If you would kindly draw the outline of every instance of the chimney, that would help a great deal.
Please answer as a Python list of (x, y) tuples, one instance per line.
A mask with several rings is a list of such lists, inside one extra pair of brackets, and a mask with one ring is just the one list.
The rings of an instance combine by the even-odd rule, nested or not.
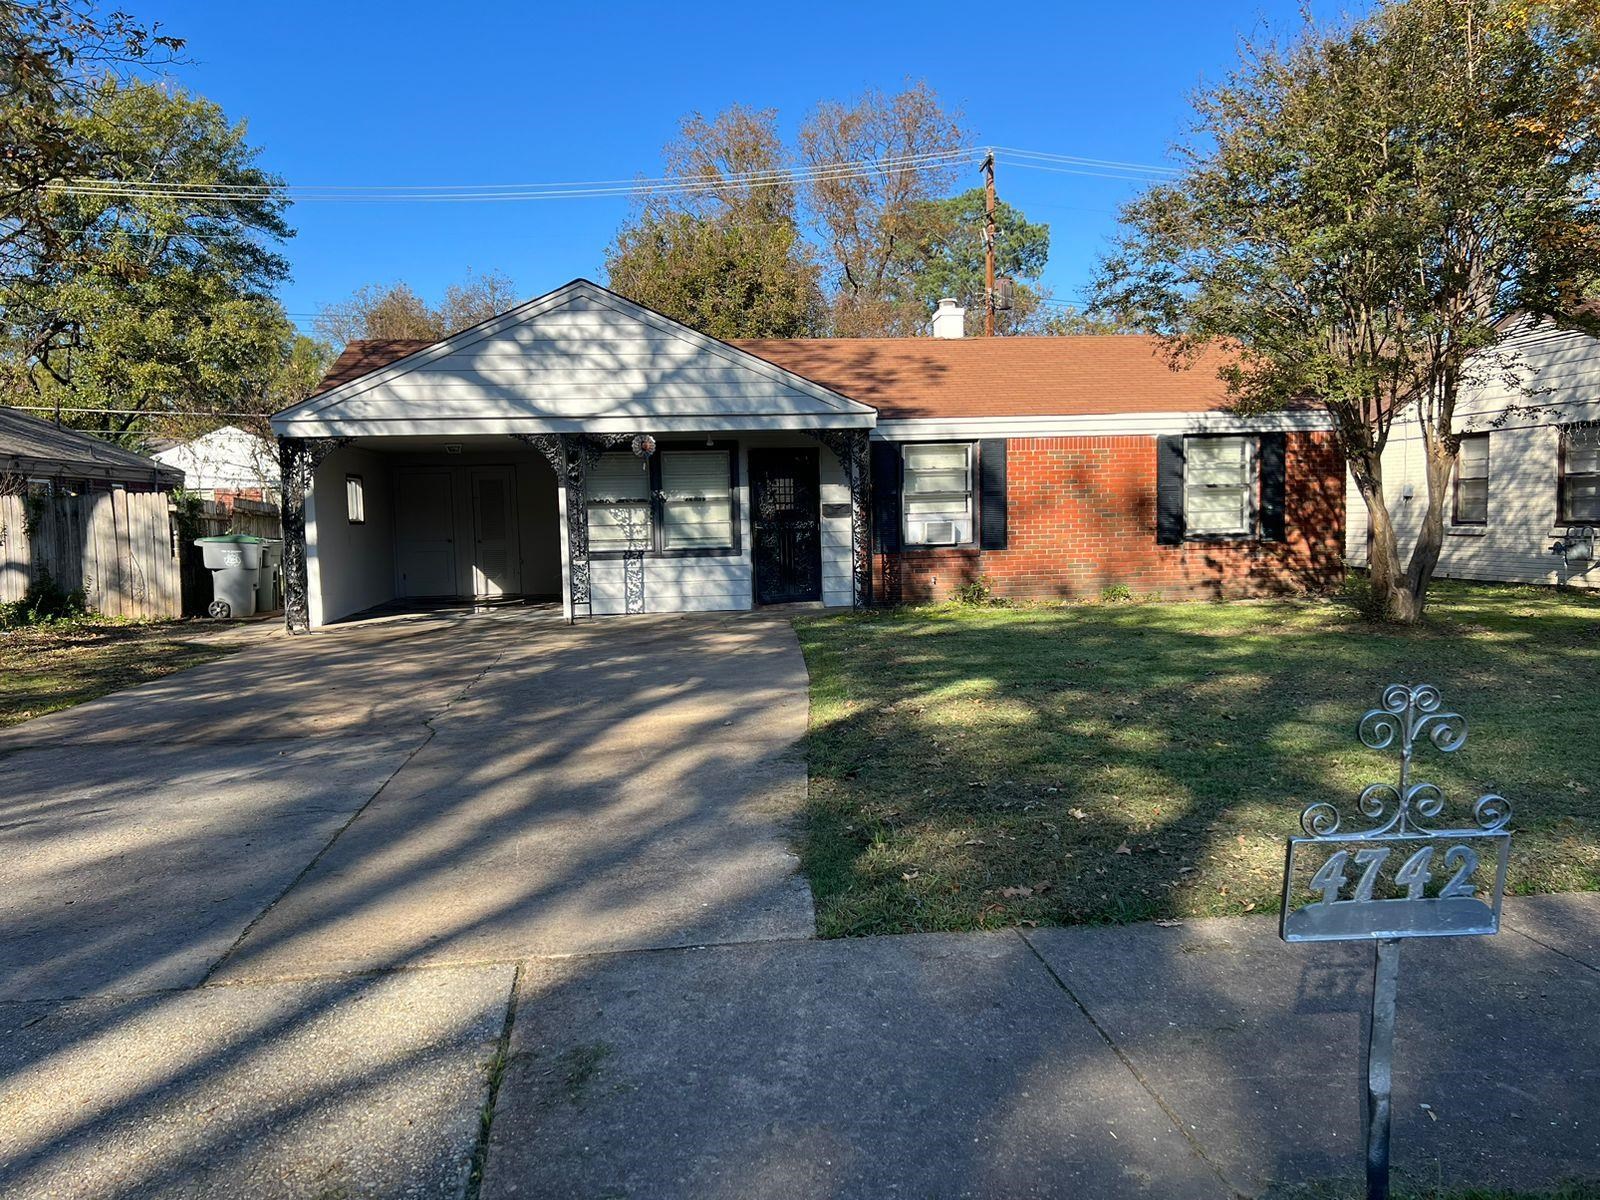
[(948, 339), (964, 337), (964, 326), (966, 311), (954, 298), (941, 298), (932, 319), (931, 333), (934, 338), (944, 338)]

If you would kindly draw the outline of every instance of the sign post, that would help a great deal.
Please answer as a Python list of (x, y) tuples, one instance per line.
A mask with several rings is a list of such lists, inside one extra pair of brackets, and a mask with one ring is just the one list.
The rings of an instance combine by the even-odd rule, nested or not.
[(1375, 946), (1373, 1005), (1367, 1041), (1364, 1122), (1368, 1200), (1388, 1200), (1389, 1184), (1392, 1066), (1400, 944), (1404, 938), (1494, 934), (1498, 931), (1510, 846), (1511, 805), (1499, 795), (1482, 795), (1473, 806), (1473, 827), (1435, 828), (1431, 823), (1442, 814), (1445, 797), (1437, 785), (1412, 779), (1413, 753), (1419, 744), (1430, 743), (1442, 753), (1454, 752), (1467, 741), (1466, 718), (1446, 709), (1435, 686), (1393, 684), (1383, 690), (1380, 706), (1362, 716), (1357, 733), (1365, 746), (1380, 750), (1399, 745), (1399, 783), (1375, 782), (1363, 789), (1355, 804), (1367, 827), (1347, 832), (1339, 808), (1328, 802), (1312, 802), (1300, 815), (1305, 836), (1288, 839), (1280, 934), (1286, 942), (1366, 940)]

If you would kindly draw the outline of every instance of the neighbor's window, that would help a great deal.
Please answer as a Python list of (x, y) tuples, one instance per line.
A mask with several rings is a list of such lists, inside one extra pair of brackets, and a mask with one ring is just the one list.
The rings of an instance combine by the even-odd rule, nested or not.
[(1252, 439), (1245, 437), (1191, 437), (1185, 439), (1185, 529), (1190, 536), (1248, 535), (1253, 531)]
[(350, 524), (365, 524), (363, 476), (351, 474), (346, 476), (346, 500), (347, 516)]
[(971, 541), (973, 536), (973, 514), (971, 468), (971, 445), (967, 443), (910, 444), (903, 448), (903, 490), (902, 495), (904, 540), (911, 545), (953, 545)]
[(1490, 436), (1487, 432), (1462, 436), (1460, 442), (1455, 481), (1453, 522), (1459, 525), (1482, 525), (1487, 523), (1490, 458)]
[(1600, 523), (1600, 424), (1570, 427), (1562, 430), (1560, 461), (1560, 521), (1564, 523)]
[(590, 550), (595, 551), (648, 550), (652, 543), (649, 462), (630, 453), (605, 453), (589, 472), (587, 479), (587, 510)]
[(733, 491), (730, 452), (724, 449), (664, 450), (660, 457), (661, 518), (664, 550), (727, 549), (734, 545)]

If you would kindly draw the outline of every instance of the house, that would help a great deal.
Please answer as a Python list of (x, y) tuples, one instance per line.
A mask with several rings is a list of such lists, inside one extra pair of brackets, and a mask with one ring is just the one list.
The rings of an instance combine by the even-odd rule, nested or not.
[(47, 577), (67, 592), (82, 592), (89, 608), (107, 615), (135, 618), (180, 616), (181, 588), (167, 493), (183, 481), (179, 472), (99, 438), (8, 408), (0, 408), (0, 603), (22, 600), (31, 586)]
[(961, 310), (944, 301), (931, 338), (720, 342), (580, 279), (439, 343), (369, 342), (349, 345), (312, 397), (272, 417), (284, 465), (286, 608), (291, 627), (317, 626), (392, 600), (510, 595), (559, 597), (567, 615), (731, 609), (797, 601), (842, 606), (939, 598), (981, 575), (1009, 596), (1096, 596), (1109, 586), (1170, 596), (1258, 595), (1324, 587), (1340, 577), (1344, 483), (1325, 413), (1311, 407), (1249, 419), (1230, 413), (1214, 359), (1172, 372), (1151, 339), (1132, 337), (961, 339)]
[(235, 499), (277, 503), (279, 498), (279, 471), (276, 446), (270, 440), (228, 424), (189, 441), (169, 445), (151, 455), (156, 461), (183, 472), (185, 489), (206, 498), (224, 502)]
[(58, 492), (81, 493), (121, 489), (139, 492), (168, 490), (183, 484), (183, 473), (97, 437), (32, 416), (17, 409), (0, 407), (0, 479), (37, 484)]
[[(1445, 534), (1436, 572), (1437, 577), (1600, 588), (1600, 569), (1593, 558), (1551, 550), (1570, 536), (1584, 542), (1600, 524), (1600, 339), (1578, 331), (1518, 319), (1508, 324), (1500, 350), (1510, 368), (1485, 371), (1465, 388), (1457, 403), (1456, 426), (1463, 436), (1445, 513)], [(1383, 456), (1384, 493), (1402, 549), (1414, 544), (1427, 504), (1425, 460), (1415, 415), (1398, 418)], [(1353, 563), (1366, 563), (1368, 520), (1364, 504), (1352, 483), (1348, 490), (1348, 556)]]

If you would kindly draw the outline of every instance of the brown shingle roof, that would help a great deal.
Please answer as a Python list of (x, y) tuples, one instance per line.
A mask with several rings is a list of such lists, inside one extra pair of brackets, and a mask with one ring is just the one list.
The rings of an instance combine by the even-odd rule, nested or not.
[[(883, 418), (1094, 415), (1130, 412), (1198, 412), (1227, 408), (1228, 395), (1216, 372), (1227, 359), (1221, 351), (1206, 352), (1188, 369), (1172, 371), (1155, 338), (1137, 335), (1090, 335), (1061, 337), (739, 340), (731, 344), (878, 410)], [(320, 394), (433, 344), (424, 340), (393, 339), (349, 342), (312, 395)]]
[(359, 339), (348, 342), (311, 395), (317, 395), (385, 366), (436, 343), (425, 339)]
[(1206, 411), (1226, 407), (1228, 395), (1216, 372), (1226, 359), (1220, 352), (1205, 354), (1190, 368), (1173, 372), (1154, 337), (1133, 335), (1088, 335), (1059, 337), (754, 340), (735, 341), (735, 345), (878, 410), (881, 418), (1097, 415), (1130, 412)]

